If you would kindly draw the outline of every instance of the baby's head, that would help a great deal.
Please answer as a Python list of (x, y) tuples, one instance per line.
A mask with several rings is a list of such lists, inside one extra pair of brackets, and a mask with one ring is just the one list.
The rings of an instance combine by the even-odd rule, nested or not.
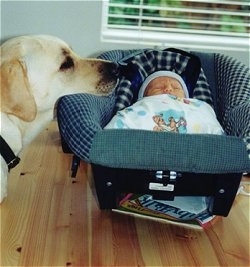
[(189, 96), (188, 90), (186, 85), (181, 76), (173, 72), (169, 71), (157, 71), (147, 77), (143, 83), (139, 91), (138, 96), (138, 100), (146, 96), (150, 96), (164, 94), (168, 94), (173, 95), (177, 97), (184, 98), (188, 98)]

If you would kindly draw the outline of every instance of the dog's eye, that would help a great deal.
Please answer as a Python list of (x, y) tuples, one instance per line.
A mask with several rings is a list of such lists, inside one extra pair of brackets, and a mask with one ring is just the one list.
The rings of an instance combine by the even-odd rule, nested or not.
[(64, 61), (60, 67), (60, 70), (63, 71), (74, 67), (74, 63), (72, 58), (71, 57), (67, 57), (65, 61)]

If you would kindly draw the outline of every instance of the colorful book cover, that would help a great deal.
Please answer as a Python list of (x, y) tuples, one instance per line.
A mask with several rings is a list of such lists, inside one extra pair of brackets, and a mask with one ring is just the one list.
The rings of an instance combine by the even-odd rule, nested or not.
[(180, 225), (191, 228), (200, 229), (207, 228), (216, 217), (219, 217), (210, 214), (207, 209), (208, 201), (207, 197), (175, 197), (175, 201), (156, 200), (150, 195), (145, 194), (141, 195), (129, 193), (120, 201), (118, 209), (112, 209), (117, 212), (135, 216), (159, 221), (173, 224)]

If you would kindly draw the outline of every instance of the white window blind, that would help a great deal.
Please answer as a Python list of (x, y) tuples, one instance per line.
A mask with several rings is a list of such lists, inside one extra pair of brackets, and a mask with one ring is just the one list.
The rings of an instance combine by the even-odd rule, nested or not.
[(220, 1), (212, 0), (113, 0), (103, 0), (102, 41), (111, 42), (133, 43), (146, 45), (165, 46), (176, 45), (174, 46), (189, 48), (200, 48), (232, 50), (244, 51), (249, 49), (249, 20), (250, 0), (235, 1), (231, 0), (222, 0)]

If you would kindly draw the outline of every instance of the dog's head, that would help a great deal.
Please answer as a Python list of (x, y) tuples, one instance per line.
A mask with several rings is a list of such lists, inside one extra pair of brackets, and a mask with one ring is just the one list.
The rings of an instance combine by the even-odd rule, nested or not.
[(41, 35), (37, 36), (23, 36), (11, 39), (1, 45), (1, 95), (0, 108), (2, 112), (14, 115), (25, 121), (33, 121), (38, 112), (43, 112), (53, 108), (55, 103), (58, 98), (66, 94), (83, 93), (88, 93), (98, 95), (106, 95), (110, 93), (116, 85), (118, 70), (117, 64), (108, 61), (97, 59), (83, 59), (73, 52), (69, 45), (60, 39), (50, 36)]

